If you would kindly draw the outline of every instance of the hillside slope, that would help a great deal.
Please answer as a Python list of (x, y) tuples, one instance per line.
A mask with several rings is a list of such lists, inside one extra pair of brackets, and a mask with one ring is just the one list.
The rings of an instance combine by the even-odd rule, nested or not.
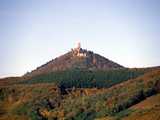
[(124, 116), (124, 120), (137, 120), (135, 119), (142, 120), (160, 120), (160, 94), (158, 94), (153, 96), (152, 96), (139, 103), (135, 105), (130, 108), (128, 109), (132, 111), (135, 111), (133, 112), (129, 115), (125, 117)]
[(116, 120), (125, 118), (125, 115), (129, 115), (135, 112), (127, 109), (153, 95), (159, 94), (160, 90), (160, 69), (158, 70), (153, 70), (142, 75), (134, 79), (129, 80), (113, 86), (109, 88), (78, 88), (66, 89), (67, 94), (63, 94), (60, 88), (51, 83), (35, 84), (21, 84), (6, 86), (0, 88), (0, 118), (3, 118), (3, 120), (19, 120), (23, 119), (30, 120), (54, 119), (63, 120), (61, 119), (68, 120), (92, 120), (98, 118), (108, 118)]
[(116, 116), (117, 117), (110, 117), (98, 118), (95, 120), (160, 120), (160, 94), (155, 94), (157, 95), (154, 95), (143, 100), (137, 104), (123, 111), (119, 112)]

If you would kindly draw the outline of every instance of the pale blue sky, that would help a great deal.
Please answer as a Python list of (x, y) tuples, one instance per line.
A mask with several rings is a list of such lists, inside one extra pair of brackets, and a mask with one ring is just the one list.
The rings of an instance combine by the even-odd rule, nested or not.
[(52, 59), (60, 55), (65, 53), (75, 46), (78, 40), (81, 42), (83, 48), (89, 49), (106, 57), (118, 63), (127, 67), (143, 67), (156, 66), (160, 65), (160, 55), (159, 51), (160, 43), (160, 0), (0, 0), (0, 77), (22, 75), (28, 71), (30, 71)]

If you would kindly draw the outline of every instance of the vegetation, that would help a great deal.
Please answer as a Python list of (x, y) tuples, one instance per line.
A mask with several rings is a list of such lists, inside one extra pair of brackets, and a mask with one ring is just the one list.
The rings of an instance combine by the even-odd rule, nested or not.
[[(102, 118), (107, 118), (114, 120), (129, 119), (133, 116), (138, 115), (142, 115), (146, 113), (151, 113), (152, 110), (158, 114), (157, 110), (159, 104), (158, 103), (148, 109), (138, 109), (138, 107), (130, 108), (133, 106), (151, 96), (159, 94), (160, 88), (160, 69), (153, 70), (143, 69), (120, 69), (122, 70), (102, 71), (86, 71), (74, 70), (52, 73), (45, 75), (34, 77), (29, 80), (23, 81), (19, 84), (10, 85), (6, 86), (0, 88), (0, 118), (3, 118), (3, 120), (22, 120), (20, 119), (27, 120), (92, 120)], [(155, 100), (159, 102), (159, 99)], [(156, 107), (152, 109), (155, 105)]]
[(109, 87), (118, 83), (131, 79), (135, 78), (143, 74), (148, 70), (146, 69), (119, 69), (104, 71), (91, 71), (85, 70), (73, 69), (71, 70), (55, 72), (43, 75), (36, 76), (26, 80), (20, 83), (30, 84), (43, 83), (54, 83), (60, 86), (62, 86), (66, 88), (78, 87), (79, 88), (91, 88), (95, 87), (100, 88), (105, 87)]
[[(154, 91), (155, 83), (160, 80), (160, 71), (159, 73), (155, 73), (147, 75), (148, 76), (138, 78), (131, 81), (127, 81), (126, 83), (120, 84), (116, 86), (112, 87), (104, 92), (100, 94), (95, 94), (90, 96), (86, 96), (72, 97), (64, 100), (61, 105), (60, 107), (61, 109), (57, 108), (56, 111), (61, 111), (61, 110), (63, 107), (63, 111), (65, 111), (66, 116), (62, 116), (66, 119), (76, 119), (77, 117), (81, 119), (87, 119), (108, 116), (116, 116), (119, 112), (124, 110), (129, 107), (145, 99), (145, 98), (154, 94), (156, 94), (156, 91)], [(55, 116), (59, 118), (61, 116)], [(51, 110), (51, 114), (52, 112), (54, 110)], [(86, 115), (86, 118), (82, 118), (85, 117)], [(85, 115), (80, 115), (83, 114)], [(155, 76), (156, 74), (156, 78)], [(158, 76), (158, 80), (157, 78)]]

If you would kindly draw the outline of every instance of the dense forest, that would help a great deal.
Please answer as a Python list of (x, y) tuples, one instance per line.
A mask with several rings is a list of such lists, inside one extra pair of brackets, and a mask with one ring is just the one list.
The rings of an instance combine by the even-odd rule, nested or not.
[(118, 69), (103, 71), (91, 71), (87, 70), (73, 69), (62, 71), (53, 72), (48, 74), (40, 75), (33, 77), (22, 82), (21, 83), (29, 84), (44, 83), (54, 83), (57, 85), (62, 86), (66, 88), (70, 88), (74, 87), (79, 88), (91, 88), (96, 87), (98, 88), (109, 87), (111, 86), (127, 80), (129, 79), (133, 79), (139, 76), (139, 75), (143, 75), (144, 73), (148, 71), (148, 69), (128, 69), (124, 68), (126, 69)]

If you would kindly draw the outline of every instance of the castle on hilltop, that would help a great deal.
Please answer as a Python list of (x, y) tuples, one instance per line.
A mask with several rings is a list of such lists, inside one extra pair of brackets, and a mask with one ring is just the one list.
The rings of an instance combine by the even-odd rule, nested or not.
[(80, 42), (78, 42), (76, 48), (74, 48), (72, 49), (73, 55), (73, 56), (82, 57), (86, 57), (87, 55), (85, 51), (85, 50), (82, 49), (81, 46)]

